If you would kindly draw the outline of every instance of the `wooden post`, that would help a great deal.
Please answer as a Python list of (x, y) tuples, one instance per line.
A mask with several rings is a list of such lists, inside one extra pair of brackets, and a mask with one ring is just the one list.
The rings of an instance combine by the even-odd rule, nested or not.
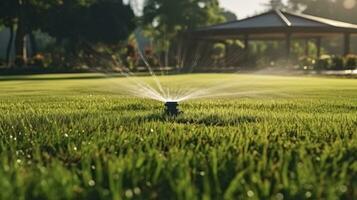
[(317, 37), (316, 40), (317, 55), (317, 58), (320, 58), (321, 56), (321, 37)]
[(344, 56), (348, 56), (346, 55), (350, 54), (350, 41), (351, 41), (350, 37), (350, 33), (345, 33), (344, 36)]

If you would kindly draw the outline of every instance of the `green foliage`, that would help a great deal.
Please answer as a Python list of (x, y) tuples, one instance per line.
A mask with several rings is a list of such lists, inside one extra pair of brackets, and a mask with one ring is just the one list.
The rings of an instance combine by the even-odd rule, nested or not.
[(178, 1), (156, 0), (146, 0), (145, 3), (143, 12), (142, 23), (146, 30), (146, 35), (152, 37), (156, 41), (158, 50), (166, 51), (170, 46), (170, 42), (184, 31), (197, 28), (203, 26), (221, 22), (224, 21), (224, 16), (222, 15), (222, 11), (217, 0), (182, 0)]
[(348, 69), (353, 69), (351, 70), (357, 69), (357, 56), (355, 55), (348, 55), (346, 58), (346, 63), (345, 67), (348, 71)]
[[(333, 19), (344, 21), (357, 24), (357, 4), (353, 4), (353, 1), (347, 0), (313, 0), (315, 1), (307, 0), (289, 0), (290, 7), (297, 9), (302, 9), (304, 13), (310, 14)], [(347, 2), (351, 3), (352, 1), (352, 7), (348, 6)]]
[[(57, 48), (61, 49), (62, 44), (66, 50), (61, 52), (67, 53), (73, 58), (77, 55), (82, 53), (79, 51), (87, 47), (87, 51), (96, 51), (96, 47), (88, 49), (88, 46), (102, 44), (101, 49), (110, 45), (114, 46), (127, 39), (136, 26), (134, 14), (130, 6), (124, 4), (122, 0), (29, 0), (25, 1), (15, 0), (5, 0), (0, 2), (0, 23), (10, 27), (16, 27), (15, 49), (17, 61), (18, 60), (17, 64), (26, 65), (28, 60), (24, 50), (29, 48), (25, 40), (25, 36), (31, 34), (35, 31), (39, 30), (52, 36), (57, 39)], [(34, 38), (31, 43), (35, 44)], [(86, 47), (84, 47), (83, 43), (86, 43)], [(58, 50), (54, 49), (51, 53)], [(65, 40), (65, 44), (61, 43)]]
[(12, 0), (3, 0), (1, 1), (0, 2), (0, 25), (5, 25), (7, 28), (15, 23), (17, 10), (15, 9), (17, 8), (16, 1)]
[[(319, 70), (352, 70), (356, 69), (356, 67), (357, 59), (355, 55), (349, 55), (345, 57), (337, 56), (331, 56), (325, 55), (321, 57), (321, 58), (311, 62), (311, 64), (314, 63), (315, 63), (314, 69)], [(306, 63), (305, 67), (306, 66), (312, 66), (307, 64), (309, 64), (310, 63)], [(305, 65), (304, 61), (301, 61), (303, 65), (304, 63)], [(314, 59), (310, 58), (308, 59), (312, 59), (313, 60)]]
[(0, 199), (205, 199), (308, 199), (355, 199), (357, 186), (357, 117), (356, 113), (357, 81), (350, 79), (288, 77), (245, 75), (183, 75), (160, 79), (165, 83), (192, 86), (192, 80), (206, 87), (211, 83), (226, 80), (229, 84), (237, 83), (234, 89), (224, 89), (220, 92), (245, 91), (249, 92), (270, 90), (271, 92), (225, 98), (218, 98), (187, 102), (180, 105), (184, 113), (176, 119), (167, 119), (162, 115), (163, 105), (157, 102), (127, 97), (118, 85), (125, 85), (131, 81), (123, 78), (113, 79), (102, 79), (91, 74), (83, 75), (79, 74), (14, 77), (1, 77), (0, 91), (0, 189)]
[(130, 6), (126, 5), (120, 0), (111, 1), (107, 0), (105, 1), (98, 1), (89, 5), (82, 5), (72, 1), (52, 7), (49, 11), (47, 16), (48, 20), (43, 30), (52, 36), (59, 39), (68, 39), (74, 42), (79, 42), (84, 41), (92, 43), (102, 43), (115, 45), (121, 41), (126, 40), (135, 27), (134, 14)]
[(317, 59), (315, 65), (315, 70), (326, 70), (330, 69), (331, 63), (331, 57), (327, 55), (326, 55), (322, 56), (323, 57)]
[(335, 70), (344, 70), (345, 63), (344, 62), (344, 58), (340, 56), (332, 56), (331, 59), (331, 64), (330, 69)]
[(312, 58), (307, 56), (303, 56), (305, 57), (301, 57), (299, 60), (299, 65), (300, 69), (308, 70), (309, 69), (313, 69), (313, 67), (315, 63), (315, 59)]

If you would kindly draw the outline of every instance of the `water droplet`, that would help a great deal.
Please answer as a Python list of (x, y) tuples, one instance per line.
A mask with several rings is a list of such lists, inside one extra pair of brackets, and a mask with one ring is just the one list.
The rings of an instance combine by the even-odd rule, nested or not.
[(132, 198), (133, 196), (133, 191), (129, 189), (125, 191), (125, 196), (128, 198)]
[(250, 190), (247, 192), (247, 196), (249, 197), (253, 197), (254, 196), (254, 192)]
[(88, 185), (92, 187), (95, 186), (95, 181), (94, 180), (90, 180), (89, 182), (88, 180)]
[(312, 195), (313, 194), (309, 191), (308, 190), (305, 194), (306, 199), (307, 198), (310, 198)]
[(341, 185), (339, 188), (340, 192), (343, 193), (347, 192), (348, 188), (344, 185)]
[(139, 195), (141, 193), (141, 189), (139, 187), (135, 187), (134, 190), (134, 194)]
[(281, 193), (277, 193), (276, 195), (276, 199), (279, 200), (283, 200), (284, 199), (284, 195)]

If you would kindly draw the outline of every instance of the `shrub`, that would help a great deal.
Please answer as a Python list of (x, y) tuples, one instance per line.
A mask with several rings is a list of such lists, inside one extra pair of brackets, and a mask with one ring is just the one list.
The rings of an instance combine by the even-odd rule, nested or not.
[(42, 54), (39, 53), (35, 55), (30, 61), (30, 65), (34, 67), (42, 68), (45, 67), (45, 56)]
[(346, 55), (345, 61), (346, 59), (345, 64), (346, 62), (345, 66), (345, 69), (348, 70), (353, 70), (357, 68), (357, 56), (355, 55), (348, 55), (347, 57)]
[(332, 56), (331, 59), (331, 64), (329, 68), (329, 69), (334, 70), (344, 70), (344, 61), (343, 57), (339, 56)]
[(328, 70), (330, 68), (331, 64), (331, 57), (327, 55), (322, 56), (321, 58), (317, 59), (315, 64), (314, 69), (319, 71), (322, 70)]
[(304, 57), (299, 58), (299, 68), (302, 69), (306, 70), (311, 69), (313, 68), (316, 61), (311, 57), (304, 56)]

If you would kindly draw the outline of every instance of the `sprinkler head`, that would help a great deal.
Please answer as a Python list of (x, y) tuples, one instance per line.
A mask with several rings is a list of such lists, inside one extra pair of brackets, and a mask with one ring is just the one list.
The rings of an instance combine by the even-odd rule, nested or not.
[(166, 106), (165, 113), (168, 115), (173, 116), (177, 116), (180, 112), (177, 107), (178, 106), (178, 102), (174, 101), (169, 101), (165, 103), (165, 108)]

